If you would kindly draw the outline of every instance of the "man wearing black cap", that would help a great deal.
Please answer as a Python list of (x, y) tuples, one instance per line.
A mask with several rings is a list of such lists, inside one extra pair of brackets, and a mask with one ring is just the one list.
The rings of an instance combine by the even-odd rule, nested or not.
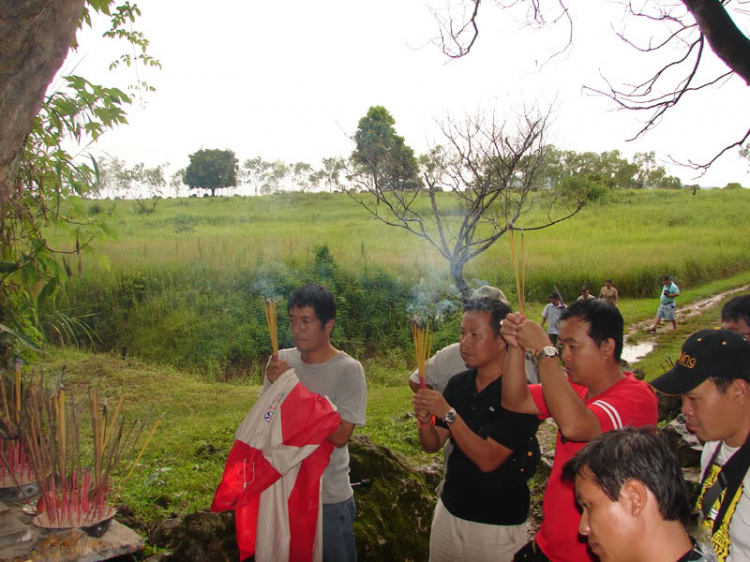
[(659, 391), (671, 395), (683, 395), (682, 411), (686, 418), (687, 429), (705, 442), (701, 459), (702, 485), (696, 506), (703, 515), (702, 529), (711, 535), (714, 548), (719, 562), (736, 562), (750, 560), (750, 414), (750, 341), (738, 333), (724, 329), (697, 331), (686, 340), (674, 368), (650, 383)]

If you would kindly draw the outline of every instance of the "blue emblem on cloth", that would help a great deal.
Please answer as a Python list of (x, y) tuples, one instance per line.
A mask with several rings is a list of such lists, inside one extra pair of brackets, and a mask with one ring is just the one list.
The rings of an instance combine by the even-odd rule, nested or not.
[(270, 423), (280, 403), (283, 399), (285, 395), (285, 392), (276, 398), (269, 408), (269, 410), (263, 415), (265, 423)]

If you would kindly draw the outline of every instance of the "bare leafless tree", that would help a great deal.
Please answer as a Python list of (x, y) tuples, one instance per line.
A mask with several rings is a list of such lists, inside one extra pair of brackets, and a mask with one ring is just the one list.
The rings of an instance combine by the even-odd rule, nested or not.
[[(398, 188), (390, 181), (384, 183), (366, 166), (357, 166), (352, 158), (347, 165), (347, 177), (351, 186), (349, 194), (377, 219), (390, 226), (401, 228), (423, 239), (431, 245), (449, 262), (451, 274), (459, 290), (466, 299), (470, 291), (463, 272), (467, 263), (487, 249), (503, 235), (512, 230), (532, 231), (548, 227), (571, 217), (583, 208), (588, 194), (581, 192), (558, 193), (555, 187), (534, 191), (534, 179), (543, 162), (546, 146), (544, 140), (549, 115), (529, 111), (521, 115), (514, 128), (494, 118), (474, 117), (458, 122), (449, 118), (440, 126), (445, 141), (420, 158), (424, 187)], [(543, 214), (535, 213), (532, 218), (527, 212), (536, 207), (544, 209)]]
[[(605, 77), (606, 88), (585, 86), (590, 91), (607, 96), (622, 108), (648, 114), (642, 126), (630, 140), (638, 138), (656, 126), (667, 112), (687, 96), (721, 83), (736, 73), (750, 86), (750, 37), (737, 26), (733, 18), (749, 19), (748, 0), (648, 0), (635, 4), (629, 0), (616, 1), (623, 5), (626, 14), (640, 19), (644, 25), (654, 24), (653, 32), (645, 42), (631, 40), (624, 32), (617, 35), (641, 53), (669, 53), (669, 60), (643, 79), (629, 79), (613, 81)], [(528, 26), (545, 27), (563, 23), (569, 30), (567, 43), (562, 45), (556, 54), (564, 53), (572, 46), (573, 26), (567, 0), (492, 0), (484, 3), (480, 0), (448, 0), (449, 10), (435, 13), (440, 25), (440, 34), (437, 41), (446, 55), (454, 59), (468, 55), (477, 42), (480, 32), (480, 8), (488, 4), (510, 11), (517, 17), (520, 9), (522, 21)], [(730, 141), (706, 162), (673, 162), (705, 173), (716, 160), (729, 150), (742, 146), (750, 137), (750, 129)], [(711, 52), (727, 65), (727, 70), (707, 74), (703, 72)], [(590, 10), (592, 5), (587, 5), (574, 8)]]

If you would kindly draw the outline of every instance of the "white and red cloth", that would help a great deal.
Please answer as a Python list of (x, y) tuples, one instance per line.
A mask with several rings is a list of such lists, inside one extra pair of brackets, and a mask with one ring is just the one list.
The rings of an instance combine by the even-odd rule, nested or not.
[(322, 560), (322, 528), (321, 477), (329, 462), (333, 446), (327, 439), (339, 427), (340, 417), (330, 400), (307, 390), (291, 368), (261, 395), (236, 432), (235, 442), (226, 462), (222, 480), (217, 489), (211, 507), (212, 512), (235, 510), (237, 540), (241, 561), (255, 554), (255, 562), (276, 561), (302, 562)]

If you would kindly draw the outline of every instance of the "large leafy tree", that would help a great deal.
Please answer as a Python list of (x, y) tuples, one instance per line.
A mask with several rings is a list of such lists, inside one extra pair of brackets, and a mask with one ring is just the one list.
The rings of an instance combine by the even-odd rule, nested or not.
[(190, 155), (190, 162), (185, 172), (184, 182), (191, 189), (206, 189), (211, 191), (213, 197), (217, 189), (237, 186), (237, 179), (239, 167), (237, 158), (232, 150), (208, 149), (202, 149)]
[(371, 180), (377, 192), (385, 192), (392, 190), (418, 189), (422, 184), (419, 174), (419, 167), (413, 151), (405, 142), (404, 138), (397, 134), (395, 128), (395, 120), (384, 106), (373, 106), (359, 122), (354, 138), (356, 147), (351, 157), (352, 164), (358, 168), (358, 174), (361, 178), (364, 171)]
[[(103, 34), (108, 37), (124, 39), (132, 45), (132, 55), (125, 55), (113, 63), (159, 65), (147, 52), (148, 40), (131, 26), (141, 12), (127, 1), (117, 6), (113, 0), (41, 0), (34, 2), (0, 0), (0, 67), (4, 70), (0, 84), (0, 113), (3, 117), (0, 138), (0, 356), (24, 344), (30, 347), (41, 345), (49, 334), (62, 339), (72, 335), (74, 322), (53, 307), (72, 270), (69, 262), (77, 262), (78, 272), (83, 267), (82, 255), (91, 252), (91, 242), (110, 233), (105, 223), (88, 215), (82, 198), (97, 187), (97, 161), (76, 159), (68, 150), (73, 146), (94, 141), (107, 130), (125, 122), (125, 109), (131, 98), (119, 90), (94, 84), (80, 76), (63, 76), (63, 86), (54, 92), (45, 91), (75, 41), (76, 30), (83, 24), (91, 25), (91, 12), (99, 12), (110, 16), (111, 27)], [(65, 240), (58, 235), (54, 244), (47, 235), (49, 227), (69, 235)]]

